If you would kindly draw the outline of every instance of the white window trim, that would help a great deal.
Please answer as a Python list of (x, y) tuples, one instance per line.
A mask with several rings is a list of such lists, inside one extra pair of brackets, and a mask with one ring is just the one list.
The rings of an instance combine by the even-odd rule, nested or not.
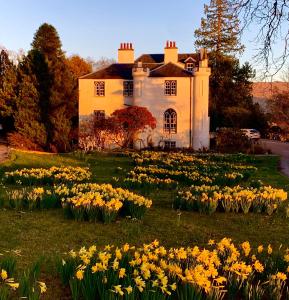
[[(164, 87), (164, 92), (165, 96), (177, 96), (177, 80), (165, 80)], [(173, 89), (173, 83), (175, 83), (175, 87)], [(169, 84), (169, 86), (167, 89), (167, 84)], [(168, 94), (167, 91), (167, 90), (169, 90)], [(173, 91), (174, 89), (174, 93)]]
[[(105, 97), (105, 81), (94, 81), (94, 96), (97, 97)], [(99, 88), (99, 92), (97, 94), (97, 87), (98, 85), (102, 85), (104, 86)]]
[[(132, 80), (127, 80), (123, 81), (123, 96), (126, 97), (133, 97), (134, 93), (134, 81)], [(127, 89), (126, 91), (125, 87), (125, 83), (131, 83), (132, 89)]]

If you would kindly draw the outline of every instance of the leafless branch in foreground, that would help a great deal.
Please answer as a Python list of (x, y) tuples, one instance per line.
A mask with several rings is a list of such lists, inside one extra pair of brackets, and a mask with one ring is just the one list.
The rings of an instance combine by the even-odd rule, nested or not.
[[(241, 20), (243, 20), (242, 32), (251, 25), (258, 26), (258, 31), (256, 35), (256, 41), (261, 46), (257, 49), (257, 53), (255, 56), (256, 61), (264, 66), (264, 75), (270, 75), (272, 76), (278, 73), (284, 65), (289, 57), (289, 51), (288, 47), (289, 39), (289, 0), (232, 0), (233, 5), (237, 6), (237, 12)], [(273, 52), (277, 42), (281, 43), (281, 54), (277, 55)]]

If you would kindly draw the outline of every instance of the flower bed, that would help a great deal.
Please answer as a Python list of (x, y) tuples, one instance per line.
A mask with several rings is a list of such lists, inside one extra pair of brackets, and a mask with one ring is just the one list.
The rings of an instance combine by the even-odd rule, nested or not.
[(219, 185), (223, 186), (230, 185), (234, 185), (246, 180), (256, 171), (256, 167), (235, 163), (231, 163), (228, 161), (223, 161), (219, 159), (215, 162), (210, 156), (200, 155), (190, 155), (182, 153), (173, 153), (155, 152), (143, 151), (145, 152), (131, 154), (137, 166), (129, 172), (127, 178), (124, 179), (124, 184), (129, 187), (176, 188), (177, 185), (204, 185)]
[(142, 219), (147, 209), (151, 207), (152, 201), (142, 196), (133, 193), (127, 190), (120, 188), (114, 188), (109, 184), (103, 184), (86, 183), (82, 184), (77, 184), (69, 186), (63, 184), (49, 188), (40, 187), (29, 190), (26, 188), (18, 190), (7, 191), (8, 203), (7, 207), (18, 209), (43, 209), (63, 207), (65, 214), (78, 220), (87, 220), (92, 221), (101, 220), (106, 223), (114, 221), (119, 214), (126, 216), (130, 216), (133, 218)]
[(114, 188), (109, 184), (97, 184), (90, 183), (76, 185), (69, 189), (63, 186), (58, 187), (54, 190), (55, 194), (61, 197), (63, 206), (68, 214), (79, 220), (95, 220), (99, 219), (107, 223), (114, 221), (118, 213), (125, 216), (130, 216), (133, 218), (142, 219), (147, 209), (151, 207), (152, 201), (142, 196), (133, 193), (127, 190), (120, 188)]
[(277, 210), (281, 202), (287, 200), (287, 193), (282, 189), (275, 189), (270, 186), (265, 186), (258, 188), (248, 188), (239, 186), (229, 187), (209, 186), (204, 185), (200, 186), (191, 186), (190, 188), (179, 191), (178, 195), (174, 202), (174, 206), (176, 209), (197, 211), (210, 214), (216, 211), (234, 212), (236, 213), (241, 212), (246, 214), (250, 211), (260, 213), (266, 213), (270, 215)]
[(121, 247), (117, 247), (109, 245), (99, 250), (94, 245), (87, 249), (83, 247), (78, 252), (72, 251), (59, 262), (58, 268), (63, 284), (70, 287), (73, 299), (98, 299), (102, 300), (117, 299), (173, 299), (177, 300), (200, 299), (227, 299), (267, 299), (265, 295), (270, 295), (271, 299), (280, 299), (289, 295), (287, 278), (289, 257), (289, 249), (282, 253), (279, 248), (278, 253), (272, 253), (273, 249), (270, 244), (266, 249), (261, 245), (256, 249), (252, 248), (248, 241), (235, 246), (230, 239), (224, 238), (219, 242), (209, 241), (208, 249), (204, 249), (197, 246), (184, 248), (175, 248), (167, 249), (155, 241), (150, 244), (146, 244), (141, 248), (136, 248), (126, 244)]
[(56, 183), (60, 183), (81, 182), (88, 181), (91, 177), (91, 173), (88, 168), (66, 166), (68, 167), (55, 167), (55, 166), (48, 169), (40, 168), (26, 169), (26, 168), (10, 172), (5, 172), (4, 177), (4, 181), (7, 183), (29, 185), (38, 184), (51, 185)]
[(6, 203), (4, 198), (1, 202), (3, 207), (6, 207), (19, 210), (20, 209), (30, 209), (28, 210), (42, 209), (57, 208), (61, 207), (61, 203), (57, 196), (52, 189), (49, 189), (41, 187), (37, 187), (32, 189), (24, 188), (16, 190), (10, 190), (6, 191), (7, 198), (9, 203)]

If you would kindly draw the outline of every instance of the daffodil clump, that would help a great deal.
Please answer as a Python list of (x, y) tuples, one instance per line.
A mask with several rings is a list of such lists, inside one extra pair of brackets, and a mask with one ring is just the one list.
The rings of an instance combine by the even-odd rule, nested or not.
[(9, 172), (5, 172), (4, 177), (4, 181), (8, 183), (16, 183), (25, 185), (42, 184), (47, 185), (51, 185), (56, 183), (60, 183), (81, 182), (88, 181), (91, 177), (91, 173), (88, 168), (67, 166), (68, 167), (55, 167), (55, 166), (48, 169), (40, 168), (27, 169), (27, 168), (22, 169)]
[(223, 186), (228, 185), (234, 185), (246, 180), (256, 171), (255, 167), (238, 163), (232, 163), (228, 161), (223, 161), (218, 159), (215, 162), (210, 155), (194, 155), (177, 152), (177, 153), (154, 152), (144, 151), (145, 152), (131, 154), (137, 166), (130, 172), (124, 182), (125, 186), (140, 187), (144, 187), (148, 186), (159, 188), (175, 188), (179, 185), (204, 185), (219, 185)]
[(8, 273), (5, 269), (1, 268), (0, 269), (0, 299), (3, 300), (8, 299), (10, 292), (13, 291), (17, 290), (19, 287), (19, 283), (15, 282), (14, 278), (10, 277)]
[(57, 196), (52, 189), (41, 187), (37, 187), (31, 189), (25, 188), (14, 190), (6, 190), (6, 200), (8, 201), (3, 201), (2, 203), (4, 207), (15, 209), (17, 210), (22, 209), (30, 209), (28, 210), (42, 209), (57, 208), (61, 207), (61, 203)]
[(128, 177), (124, 179), (123, 184), (124, 186), (138, 188), (145, 188), (148, 186), (161, 189), (173, 189), (177, 187), (178, 186), (178, 182), (170, 178), (160, 178), (156, 176), (152, 176), (148, 174), (144, 173), (138, 173), (134, 170), (129, 172)]
[(164, 152), (142, 151), (144, 152), (133, 153), (131, 155), (136, 165), (162, 165), (174, 167), (185, 166), (193, 168), (211, 171), (227, 170), (225, 171), (237, 171), (239, 170), (252, 172), (256, 171), (256, 167), (244, 164), (245, 163), (252, 162), (252, 158), (248, 156), (244, 155), (228, 155), (198, 154), (194, 154), (178, 152)]
[(114, 221), (119, 214), (139, 219), (143, 218), (146, 210), (150, 208), (152, 204), (151, 200), (122, 188), (114, 188), (109, 184), (100, 184), (89, 183), (85, 184), (77, 184), (71, 187), (63, 185), (54, 188), (53, 192), (61, 199), (62, 205), (66, 211), (67, 215), (73, 216), (76, 220), (91, 220), (89, 221), (101, 220), (106, 223)]
[(173, 248), (167, 249), (155, 241), (149, 244), (144, 244), (140, 249), (126, 244), (120, 247), (109, 245), (101, 249), (94, 246), (87, 248), (83, 247), (78, 251), (70, 251), (59, 263), (58, 268), (63, 284), (70, 287), (73, 299), (97, 299), (101, 300), (120, 299), (129, 299), (133, 300), (144, 299), (173, 299), (177, 300), (198, 299), (254, 299), (268, 299), (264, 295), (272, 295), (272, 299), (279, 299), (288, 296), (289, 248), (283, 252), (279, 248), (274, 254), (272, 245), (265, 246), (261, 245), (255, 249), (247, 241), (235, 246), (229, 238), (224, 238), (219, 242), (209, 241), (207, 249), (196, 246), (184, 248)]
[[(37, 263), (20, 273), (19, 270), (16, 270), (16, 260), (11, 257), (7, 257), (1, 253), (0, 260), (0, 300), (21, 299), (30, 299), (37, 300), (41, 299), (42, 294), (44, 294), (47, 290), (46, 284), (41, 281), (37, 281), (40, 274), (40, 265), (41, 264)], [(13, 279), (17, 276), (17, 280)]]
[(145, 213), (152, 205), (152, 200), (151, 200), (122, 188), (114, 188), (109, 184), (84, 183), (82, 184), (67, 185), (63, 184), (50, 187), (38, 187), (31, 189), (26, 188), (15, 190), (8, 190), (6, 193), (8, 201), (4, 202), (3, 206), (8, 208), (17, 209), (27, 209), (32, 210), (36, 209), (63, 208), (66, 216), (72, 217), (78, 220), (86, 220), (93, 221), (100, 220), (106, 223), (114, 221), (118, 215), (128, 216), (132, 218), (142, 219)]
[(211, 186), (204, 185), (200, 186), (191, 186), (190, 188), (179, 191), (177, 196), (174, 202), (174, 206), (176, 209), (197, 211), (210, 214), (216, 211), (233, 212), (237, 213), (240, 212), (246, 214), (250, 211), (260, 213), (266, 213), (270, 215), (275, 212), (283, 201), (287, 200), (287, 193), (282, 189), (276, 189), (269, 186), (263, 186), (259, 188), (254, 188), (237, 186), (231, 187), (225, 186), (227, 187)]

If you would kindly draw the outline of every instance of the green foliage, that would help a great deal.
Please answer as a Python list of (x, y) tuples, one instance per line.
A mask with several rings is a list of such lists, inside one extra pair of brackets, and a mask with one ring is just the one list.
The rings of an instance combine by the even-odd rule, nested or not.
[(0, 57), (0, 109), (2, 116), (13, 116), (15, 131), (10, 138), (14, 146), (26, 149), (35, 150), (47, 150), (55, 152), (63, 152), (70, 151), (72, 146), (72, 139), (75, 138), (77, 125), (78, 113), (78, 94), (77, 96), (78, 79), (75, 72), (67, 62), (67, 60), (61, 48), (61, 42), (55, 28), (51, 25), (44, 23), (39, 28), (35, 34), (32, 44), (32, 48), (17, 68), (17, 79), (16, 76), (16, 69), (9, 60), (6, 53), (2, 51)]
[[(33, 77), (31, 73), (27, 74), (24, 73), (26, 68), (25, 64), (29, 64), (29, 60), (26, 60), (19, 69), (19, 72), (21, 77), (18, 88), (18, 95), (16, 103), (16, 109), (14, 113), (14, 124), (16, 132), (25, 139), (29, 140), (34, 144), (36, 149), (29, 149), (32, 150), (39, 150), (44, 148), (46, 144), (47, 138), (46, 128), (41, 119), (40, 100), (39, 93), (33, 81)], [(20, 143), (20, 145), (14, 145), (22, 148)], [(25, 144), (26, 147), (30, 145)]]
[[(35, 73), (39, 87), (41, 111), (42, 111), (42, 117), (47, 133), (47, 141), (46, 148), (55, 152), (62, 151), (69, 151), (71, 148), (69, 137), (69, 133), (73, 130), (71, 120), (77, 116), (77, 87), (76, 80), (68, 66), (63, 52), (61, 49), (61, 43), (59, 37), (55, 28), (49, 24), (44, 23), (39, 28), (34, 37), (31, 53), (35, 59), (32, 62), (32, 68)], [(38, 67), (42, 65), (42, 69)]]
[(234, 13), (234, 8), (228, 0), (211, 0), (209, 5), (205, 5), (204, 10), (206, 18), (202, 18), (201, 23), (201, 28), (197, 29), (195, 32), (196, 41), (195, 42), (196, 47), (200, 47), (207, 48), (210, 52), (214, 52), (218, 55), (228, 55), (237, 53), (243, 51), (244, 47), (240, 44), (239, 27), (239, 21), (237, 17)]
[[(15, 92), (16, 82), (17, 84), (16, 68), (13, 64), (9, 59), (8, 54), (4, 49), (0, 53), (0, 118), (5, 118), (6, 121), (5, 124), (8, 123), (7, 121), (12, 114), (15, 102), (15, 96), (16, 98)], [(8, 129), (10, 128), (5, 128)]]
[(264, 116), (257, 105), (253, 105), (252, 86), (251, 80), (255, 77), (255, 73), (249, 63), (241, 65), (235, 55), (243, 51), (244, 47), (240, 44), (239, 25), (239, 21), (234, 12), (234, 8), (229, 0), (211, 0), (210, 5), (205, 5), (205, 14), (206, 18), (203, 18), (201, 22), (201, 28), (195, 31), (196, 40), (194, 44), (198, 47), (205, 47), (210, 51), (209, 58), (209, 63), (212, 69), (212, 74), (210, 78), (210, 89), (209, 112), (211, 119), (211, 130), (215, 130), (218, 127), (239, 127), (263, 129), (266, 125), (266, 121)]
[(254, 128), (256, 128), (262, 131), (267, 125), (265, 117), (258, 104), (253, 104), (252, 85), (252, 80), (255, 76), (255, 73), (250, 65), (247, 63), (241, 66), (238, 61), (239, 60), (224, 56), (219, 56), (216, 60), (212, 59), (210, 61), (212, 69), (212, 75), (210, 81), (210, 96), (209, 107), (211, 119), (211, 129), (214, 130), (218, 127)]
[(236, 153), (240, 152), (244, 153), (249, 152), (249, 151), (251, 147), (251, 143), (249, 139), (239, 130), (238, 129), (226, 128), (222, 128), (222, 129), (218, 131), (216, 139), (216, 146), (217, 150), (223, 153)]

